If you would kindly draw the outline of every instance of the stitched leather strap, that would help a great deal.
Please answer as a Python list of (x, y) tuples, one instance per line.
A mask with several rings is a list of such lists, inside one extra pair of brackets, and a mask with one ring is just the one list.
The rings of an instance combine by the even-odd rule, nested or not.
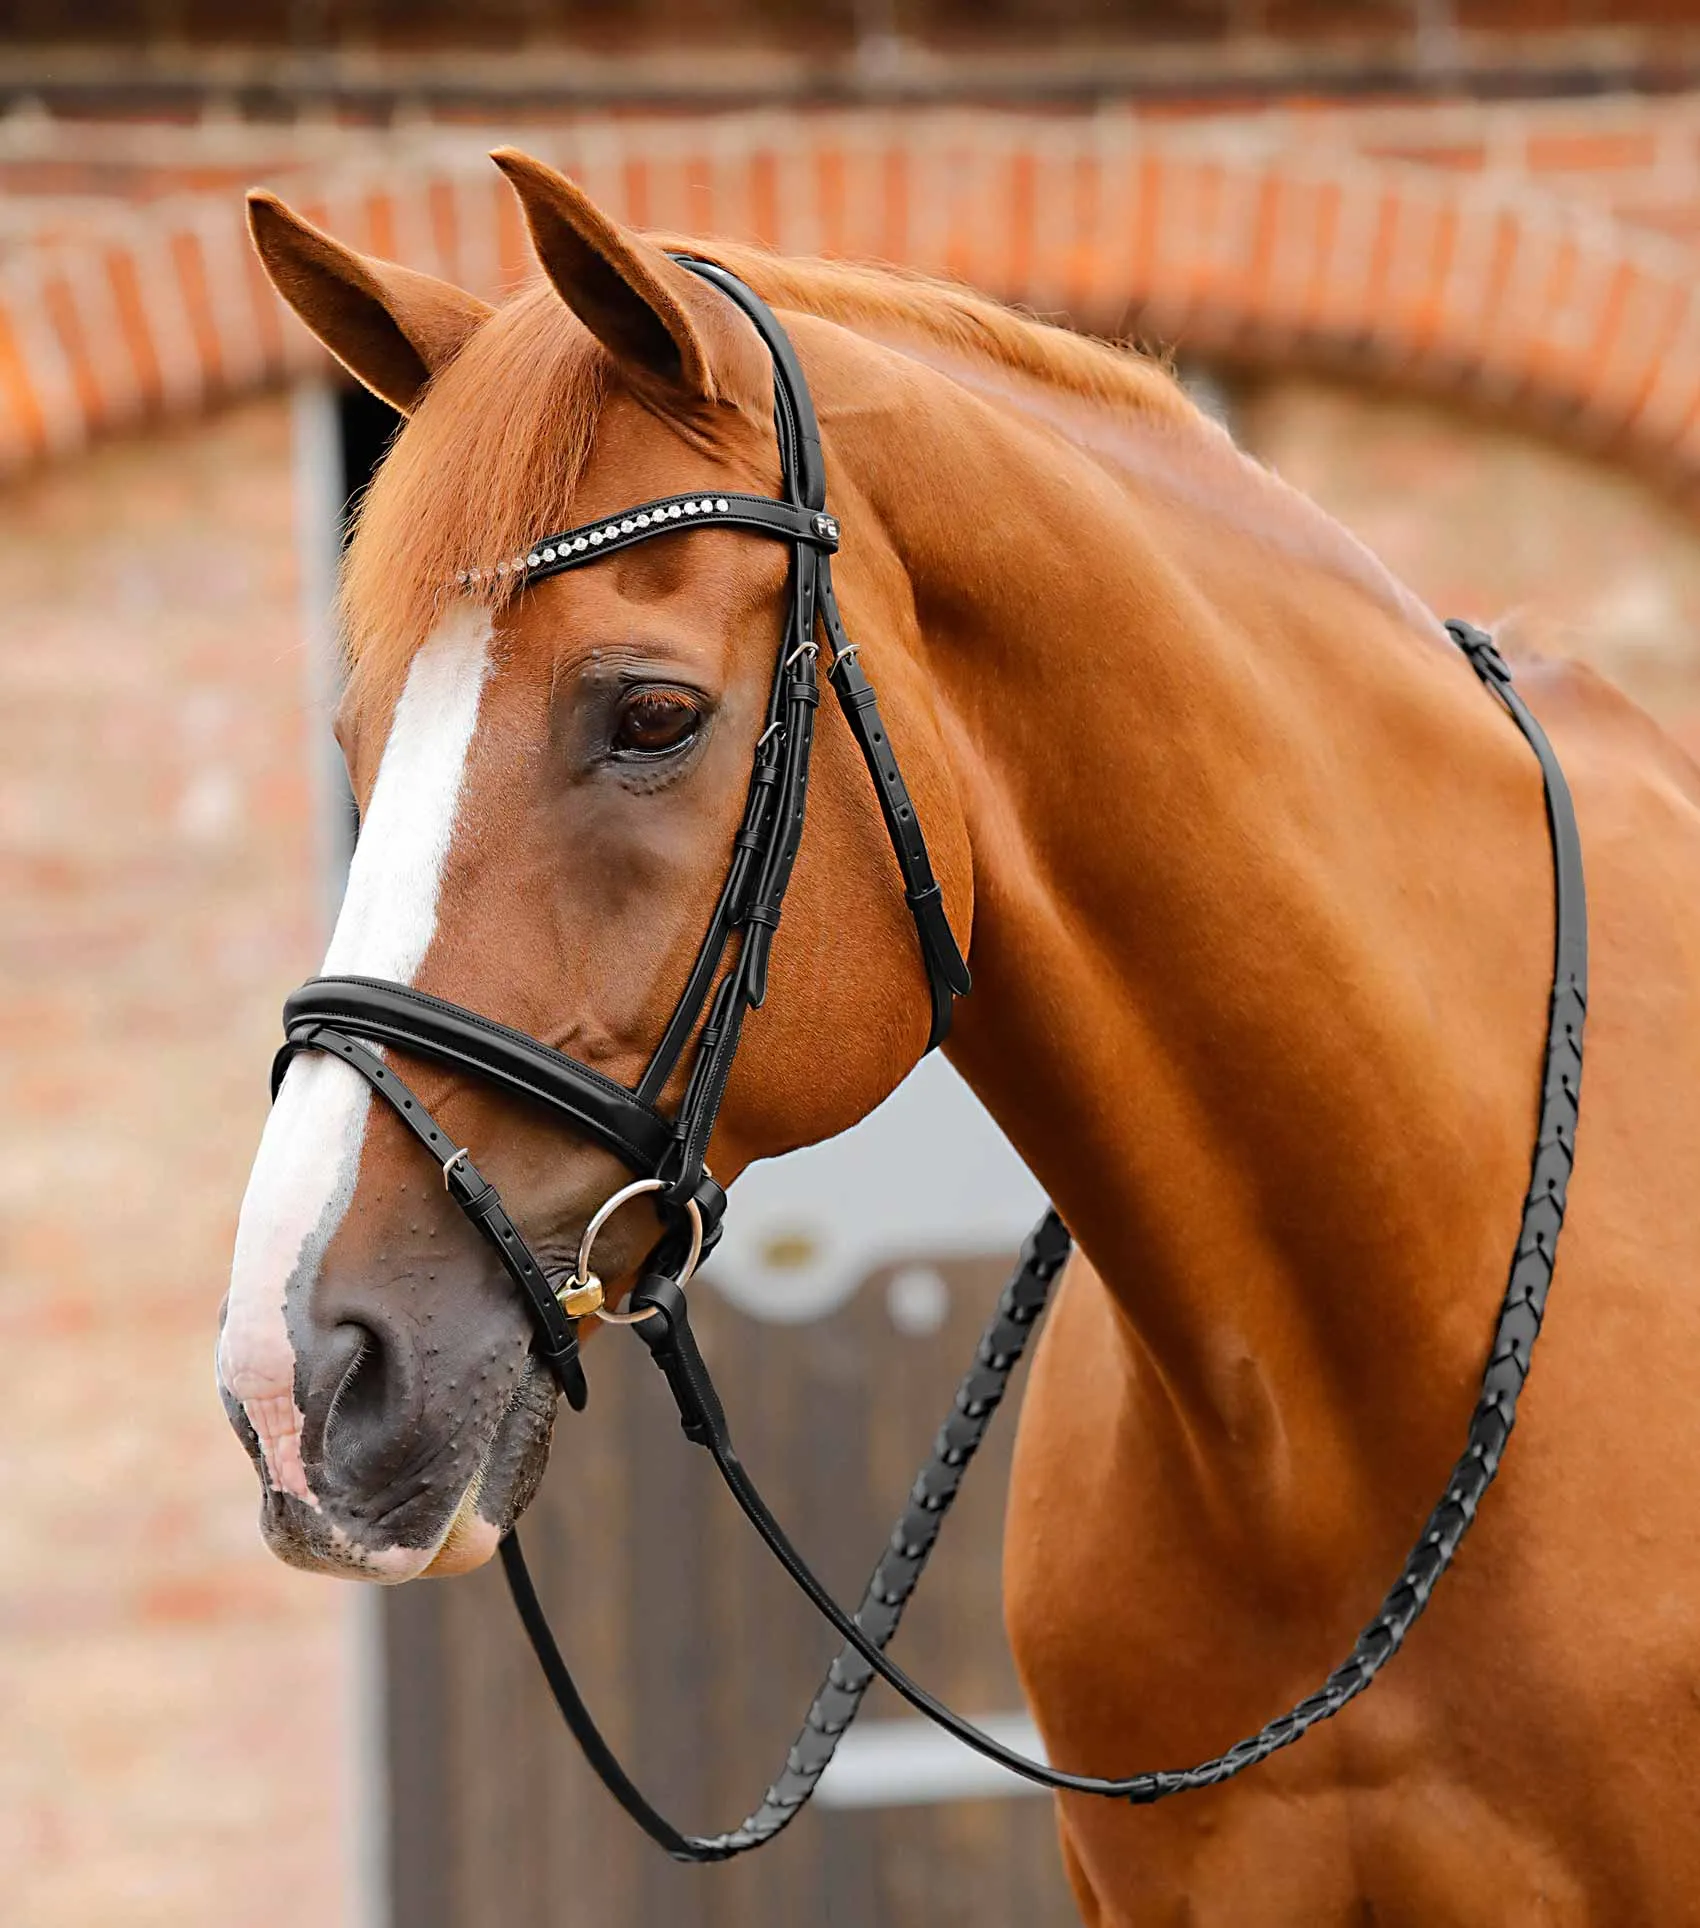
[(811, 393), (792, 344), (770, 308), (742, 280), (718, 263), (680, 251), (672, 259), (700, 279), (712, 285), (745, 314), (760, 335), (774, 365), (776, 425), (780, 440), (784, 470), (792, 500), (810, 511), (824, 512), (826, 496), (825, 464)]
[(821, 602), (823, 622), (834, 655), (829, 677), (844, 715), (874, 783), (889, 838), (900, 869), (927, 976), (932, 1015), (927, 1050), (935, 1049), (949, 1033), (955, 997), (968, 995), (973, 981), (949, 922), (914, 806), (904, 783), (872, 685), (860, 667), (858, 648), (847, 639), (832, 589), (829, 572), (823, 571)]
[[(287, 998), (283, 1012), (286, 1035), (307, 1024), (325, 1024), (382, 1041), (487, 1080), (548, 1109), (573, 1128), (595, 1139), (636, 1171), (651, 1175), (666, 1157), (674, 1132), (670, 1122), (630, 1091), (592, 1069), (511, 1028), (405, 985), (357, 977), (333, 976), (310, 980)], [(274, 1069), (273, 1095), (282, 1074)]]
[[(934, 1544), (1073, 1245), (1055, 1211), (1048, 1211), (1023, 1246), (1021, 1258), (977, 1347), (975, 1363), (957, 1390), (953, 1406), (864, 1591), (855, 1621), (882, 1650), (893, 1637)], [(510, 1592), (559, 1710), (595, 1772), (630, 1817), (677, 1861), (718, 1862), (761, 1846), (784, 1830), (810, 1800), (875, 1675), (853, 1646), (842, 1649), (823, 1678), (783, 1766), (754, 1810), (734, 1829), (713, 1837), (685, 1834), (658, 1812), (632, 1781), (595, 1724), (548, 1624), (514, 1529), (503, 1539), (501, 1551)], [(704, 1368), (694, 1386), (674, 1396), (684, 1404), (701, 1398), (719, 1408)], [(666, 1348), (658, 1359), (665, 1372), (682, 1370)]]

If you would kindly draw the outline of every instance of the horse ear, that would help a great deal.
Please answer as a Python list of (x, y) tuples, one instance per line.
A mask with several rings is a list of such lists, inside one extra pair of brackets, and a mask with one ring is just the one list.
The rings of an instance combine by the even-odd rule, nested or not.
[(697, 281), (656, 246), (611, 221), (570, 179), (514, 148), (501, 148), (490, 155), (519, 197), (539, 261), (562, 299), (623, 368), (694, 401), (729, 400), (728, 389), (744, 385), (727, 377), (749, 358), (731, 337), (731, 316)]
[(452, 284), (346, 248), (304, 220), (271, 193), (252, 189), (246, 198), (252, 240), (272, 285), (311, 331), (352, 374), (404, 415), (411, 414), (428, 380), (455, 356), (476, 327), (493, 312), (488, 305)]

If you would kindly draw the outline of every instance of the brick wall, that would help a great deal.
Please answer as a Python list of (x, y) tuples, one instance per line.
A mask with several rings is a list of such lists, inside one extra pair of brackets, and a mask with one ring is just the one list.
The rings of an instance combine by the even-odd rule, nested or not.
[(272, 1928), (338, 1919), (347, 1689), (341, 1675), (347, 1593), (279, 1567), (258, 1541), (254, 1478), (232, 1440), (213, 1386), (212, 1343), (238, 1201), (265, 1107), (264, 1074), (282, 995), (314, 955), (318, 901), (311, 870), (287, 404), (273, 399), (92, 454), (0, 496), (0, 1130), (0, 1705), (0, 1917), (14, 1928), (177, 1928), (225, 1922)]
[(1352, 528), (1441, 614), (1463, 616), (1502, 630), (1516, 648), (1584, 658), (1606, 673), (1691, 746), (1700, 749), (1700, 536), (1691, 520), (1631, 474), (1523, 433), (1470, 420), (1433, 404), (1302, 377), (1264, 377), (1233, 393), (1231, 411), (1239, 441)]
[(475, 10), (448, 0), (363, 0), (334, 7), (279, 0), (81, 0), (0, 0), (0, 101), (42, 100), (62, 109), (183, 116), (210, 102), (283, 115), (304, 99), (381, 122), (424, 101), (492, 120), (534, 101), (933, 98), (1097, 99), (1112, 91), (1170, 100), (1268, 97), (1272, 94), (1429, 95), (1446, 87), (1483, 95), (1596, 92), (1612, 83), (1658, 92), (1696, 81), (1700, 50), (1692, 9), (1670, 0), (1146, 0), (818, 0), (626, 0), (618, 7), (587, 8), (580, 0), (483, 0)]
[[(514, 132), (579, 175), (613, 211), (637, 223), (755, 236), (790, 250), (867, 253), (954, 275), (1100, 330), (1130, 330), (1252, 367), (1326, 366), (1457, 399), (1636, 462), (1681, 496), (1700, 488), (1700, 316), (1694, 235), (1700, 216), (1700, 95), (1669, 100), (1168, 114), (1122, 107), (1078, 115), (935, 111), (651, 118), (590, 114)], [(513, 200), (481, 155), (482, 136), (425, 124), (388, 137), (337, 129), (216, 131), (201, 162), (217, 186), (166, 193), (167, 156), (133, 153), (142, 205), (116, 192), (123, 138), (49, 124), (0, 132), (0, 170), (36, 188), (15, 206), (0, 275), (0, 466), (24, 467), (119, 428), (260, 387), (311, 363), (311, 346), (279, 312), (250, 259), (231, 181), (244, 166), (266, 175), (349, 240), (496, 293), (526, 269)]]

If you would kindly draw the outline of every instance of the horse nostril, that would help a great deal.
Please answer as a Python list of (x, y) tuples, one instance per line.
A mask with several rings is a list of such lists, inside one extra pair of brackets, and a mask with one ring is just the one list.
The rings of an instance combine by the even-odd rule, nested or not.
[(325, 1343), (313, 1377), (315, 1383), (309, 1396), (310, 1407), (324, 1401), (320, 1429), (323, 1455), (355, 1460), (381, 1441), (386, 1395), (386, 1348), (371, 1328), (353, 1321), (338, 1324)]

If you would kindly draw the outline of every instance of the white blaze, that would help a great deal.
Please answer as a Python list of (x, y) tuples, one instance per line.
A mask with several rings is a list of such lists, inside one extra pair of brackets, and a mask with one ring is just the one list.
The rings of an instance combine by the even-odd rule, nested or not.
[[(321, 1053), (305, 1052), (293, 1061), (269, 1116), (240, 1213), (226, 1320), (218, 1349), (218, 1373), (225, 1390), (241, 1403), (257, 1434), (273, 1487), (316, 1505), (301, 1459), (302, 1414), (294, 1397), (295, 1358), (287, 1327), (286, 1302), (293, 1279), (309, 1282), (351, 1202), (371, 1097), (367, 1085), (344, 1064)], [(442, 872), (455, 827), (465, 767), (490, 666), (490, 622), (485, 612), (461, 608), (444, 621), (415, 658), (400, 697), (350, 870), (348, 886), (323, 967), (324, 974), (368, 976), (410, 983), (433, 941)]]

